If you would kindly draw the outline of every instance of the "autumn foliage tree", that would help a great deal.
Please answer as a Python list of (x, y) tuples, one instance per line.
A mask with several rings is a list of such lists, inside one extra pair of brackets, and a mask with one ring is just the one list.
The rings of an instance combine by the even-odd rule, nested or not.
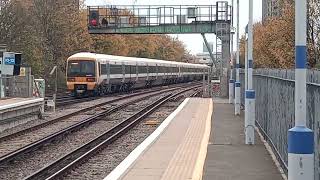
[[(289, 69), (294, 68), (295, 60), (295, 17), (294, 2), (291, 0), (282, 0), (282, 9), (280, 17), (270, 17), (265, 21), (254, 24), (254, 49), (253, 54), (256, 68), (282, 68)], [(308, 23), (308, 36), (307, 40), (308, 44), (308, 66), (311, 68), (315, 67), (318, 62), (319, 56), (319, 41), (320, 29), (319, 16), (320, 3), (311, 3), (315, 0), (309, 0)], [(240, 45), (242, 50), (240, 51), (242, 59), (244, 59), (244, 38), (242, 38)]]
[[(65, 70), (65, 63), (67, 58), (71, 55), (78, 52), (94, 52), (115, 55), (139, 57), (161, 59), (179, 61), (183, 61), (188, 53), (180, 40), (167, 35), (89, 35), (87, 25), (87, 13), (86, 9), (81, 8), (71, 0), (11, 0), (5, 6), (0, 8), (0, 43), (7, 44), (9, 51), (22, 52), (25, 64), (32, 66), (33, 74), (37, 77), (42, 77), (47, 78), (52, 67), (57, 65), (62, 72)], [(83, 6), (83, 0), (80, 4)]]

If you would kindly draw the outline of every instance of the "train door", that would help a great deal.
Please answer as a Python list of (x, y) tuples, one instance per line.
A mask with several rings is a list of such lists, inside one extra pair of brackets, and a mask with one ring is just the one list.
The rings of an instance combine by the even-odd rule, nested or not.
[(158, 64), (156, 64), (155, 69), (155, 74), (156, 78), (155, 78), (157, 81), (158, 77)]
[(107, 73), (106, 71), (107, 75), (107, 84), (110, 84), (110, 65), (108, 61), (106, 64), (106, 69)]
[(139, 72), (138, 63), (136, 63), (136, 69), (135, 67), (136, 71), (136, 83), (139, 79), (138, 75), (139, 77)]
[(149, 80), (149, 68), (147, 63), (144, 67), (145, 69), (146, 67), (147, 80)]
[(125, 82), (125, 65), (123, 61), (122, 64), (122, 83)]

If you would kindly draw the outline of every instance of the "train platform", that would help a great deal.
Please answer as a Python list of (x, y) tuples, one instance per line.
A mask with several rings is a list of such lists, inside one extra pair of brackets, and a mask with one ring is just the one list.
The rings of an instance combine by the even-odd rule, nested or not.
[(8, 98), (4, 99), (0, 99), (0, 132), (18, 125), (21, 124), (25, 123), (31, 120), (37, 119), (42, 110), (44, 102), (44, 98)]
[(188, 179), (192, 179), (196, 180), (203, 179), (231, 180), (235, 179), (258, 180), (270, 179), (277, 180), (283, 180), (282, 176), (265, 147), (263, 142), (257, 137), (257, 145), (250, 146), (244, 145), (243, 121), (243, 117), (237, 117), (233, 115), (233, 105), (227, 104), (227, 100), (221, 99), (213, 99), (192, 98), (186, 100), (158, 127), (156, 131), (152, 134), (142, 143), (104, 179), (107, 180), (112, 179), (133, 180)]

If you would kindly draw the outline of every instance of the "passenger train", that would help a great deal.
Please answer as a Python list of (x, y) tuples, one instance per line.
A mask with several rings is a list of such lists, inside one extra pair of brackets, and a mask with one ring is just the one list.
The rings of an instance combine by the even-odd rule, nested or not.
[(203, 76), (207, 76), (209, 70), (209, 66), (205, 65), (185, 63), (152, 59), (143, 58), (127, 57), (90, 53), (77, 53), (67, 59), (67, 89), (72, 92), (74, 96), (91, 95), (103, 95), (112, 92), (123, 91), (127, 91), (132, 89), (177, 83), (187, 82), (195, 80), (201, 80)]

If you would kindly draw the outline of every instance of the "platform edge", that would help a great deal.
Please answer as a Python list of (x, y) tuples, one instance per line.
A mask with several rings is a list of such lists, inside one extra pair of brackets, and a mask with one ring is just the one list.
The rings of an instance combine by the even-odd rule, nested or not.
[(151, 144), (153, 144), (168, 126), (172, 121), (177, 114), (183, 109), (190, 99), (191, 98), (186, 98), (178, 107), (175, 111), (171, 113), (155, 131), (149, 136), (139, 145), (115, 168), (108, 176), (103, 179), (106, 180), (116, 180), (121, 178), (128, 172), (129, 168), (133, 166), (136, 160), (146, 151)]

